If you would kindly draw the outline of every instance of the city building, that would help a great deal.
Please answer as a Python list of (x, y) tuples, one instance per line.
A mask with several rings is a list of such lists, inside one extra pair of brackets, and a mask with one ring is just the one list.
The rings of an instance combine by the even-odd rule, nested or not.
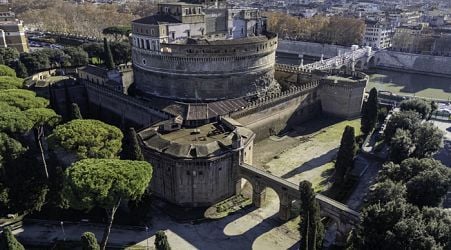
[(0, 3), (0, 47), (9, 47), (17, 49), (20, 52), (27, 52), (29, 51), (27, 39), (25, 35), (24, 25), (22, 20), (17, 19), (14, 12), (10, 11), (7, 1), (2, 2), (4, 3)]
[(372, 47), (374, 49), (385, 49), (391, 47), (391, 39), (393, 35), (393, 32), (391, 28), (387, 25), (378, 21), (368, 20), (364, 23), (366, 23), (365, 33), (364, 34), (363, 45)]

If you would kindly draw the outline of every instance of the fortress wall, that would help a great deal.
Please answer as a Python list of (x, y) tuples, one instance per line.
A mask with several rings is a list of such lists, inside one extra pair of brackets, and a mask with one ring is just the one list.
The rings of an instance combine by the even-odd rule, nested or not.
[(286, 130), (310, 119), (321, 113), (321, 105), (319, 100), (317, 97), (317, 88), (297, 96), (293, 96), (291, 99), (240, 118), (234, 118), (239, 122), (256, 133), (256, 141), (258, 141)]
[(451, 76), (451, 57), (437, 56), (417, 54), (406, 53), (394, 51), (387, 51), (383, 50), (376, 53), (374, 61), (376, 66), (385, 69), (391, 69), (410, 72), (427, 74), (443, 76)]
[[(135, 83), (138, 90), (162, 97), (186, 100), (215, 100), (229, 98), (235, 98), (254, 95), (259, 91), (265, 92), (277, 86), (274, 77), (275, 51), (277, 40), (272, 39), (264, 42), (255, 42), (247, 44), (210, 46), (178, 45), (171, 44), (171, 53), (160, 53), (134, 48), (133, 53)], [(192, 54), (199, 50), (199, 54)]]
[(321, 88), (320, 93), (322, 108), (323, 112), (331, 115), (339, 117), (348, 119), (353, 118), (360, 116), (364, 93), (366, 84), (357, 84), (353, 87), (351, 87), (344, 85), (330, 83), (328, 84), (324, 84)]
[(283, 40), (279, 40), (277, 52), (287, 53), (294, 54), (304, 54), (306, 55), (320, 58), (323, 53), (325, 58), (331, 58), (337, 56), (341, 53), (342, 54), (346, 52), (351, 51), (351, 48), (343, 46), (326, 44), (308, 42), (298, 41)]
[(86, 88), (90, 111), (92, 115), (100, 119), (119, 126), (132, 125), (138, 129), (170, 118), (169, 114), (150, 108), (147, 103), (142, 102), (137, 99), (109, 89), (87, 82), (83, 82)]

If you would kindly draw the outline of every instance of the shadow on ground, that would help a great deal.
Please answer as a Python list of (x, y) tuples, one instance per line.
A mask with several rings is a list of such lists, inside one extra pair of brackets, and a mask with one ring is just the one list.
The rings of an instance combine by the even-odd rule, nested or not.
[(281, 178), (286, 179), (290, 178), (294, 176), (311, 170), (324, 165), (332, 161), (335, 157), (338, 150), (337, 148), (332, 150), (331, 150), (326, 153), (322, 155), (312, 159), (306, 162), (300, 166), (296, 168), (281, 176)]

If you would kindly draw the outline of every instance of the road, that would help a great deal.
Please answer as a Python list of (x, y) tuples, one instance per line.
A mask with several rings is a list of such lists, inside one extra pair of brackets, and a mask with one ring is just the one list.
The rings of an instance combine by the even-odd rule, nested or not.
[(433, 120), (433, 123), (442, 130), (445, 134), (443, 142), (443, 148), (436, 154), (434, 158), (441, 161), (445, 166), (451, 167), (451, 122)]

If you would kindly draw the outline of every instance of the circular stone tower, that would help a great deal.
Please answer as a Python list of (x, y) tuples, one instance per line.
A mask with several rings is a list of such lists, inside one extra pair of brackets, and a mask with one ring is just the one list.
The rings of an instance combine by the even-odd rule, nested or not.
[(275, 54), (277, 46), (277, 36), (273, 34), (254, 36), (239, 39), (210, 41), (204, 40), (187, 40), (182, 44), (163, 43), (159, 52), (133, 47), (133, 60), (136, 88), (143, 93), (166, 98), (187, 101), (200, 101), (204, 102), (258, 95), (262, 95), (279, 87), (274, 77)]

